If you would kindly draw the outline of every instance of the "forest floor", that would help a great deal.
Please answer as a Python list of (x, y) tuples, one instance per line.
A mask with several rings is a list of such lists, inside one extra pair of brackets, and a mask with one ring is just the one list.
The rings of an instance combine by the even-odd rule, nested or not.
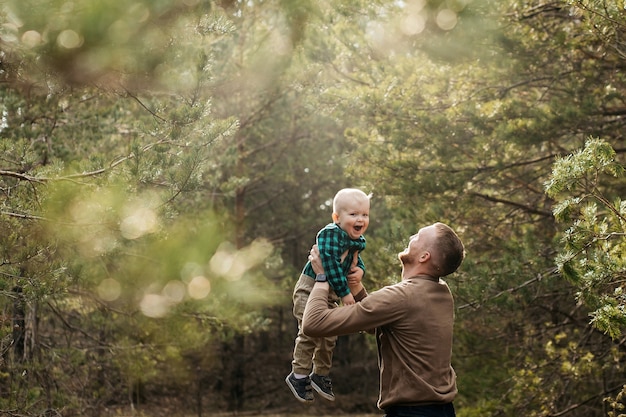
[[(255, 412), (245, 411), (247, 412), (229, 413), (224, 412), (220, 413), (202, 413), (201, 416), (197, 414), (190, 414), (180, 415), (180, 417), (296, 417), (336, 417), (340, 416), (353, 417), (379, 417), (383, 416), (383, 411), (379, 414), (346, 414), (342, 413), (338, 414), (302, 414), (298, 411), (294, 409), (293, 411), (289, 412), (275, 413), (263, 411)], [(120, 417), (160, 417), (161, 413), (156, 411), (154, 414), (144, 411), (138, 412), (121, 412), (118, 410), (115, 414), (111, 414), (111, 416)]]
[(324, 412), (316, 413), (317, 409), (311, 409), (309, 413), (304, 413), (298, 403), (294, 407), (277, 410), (244, 411), (238, 412), (212, 412), (206, 411), (199, 414), (187, 411), (174, 412), (160, 407), (143, 407), (139, 410), (128, 407), (109, 409), (104, 414), (109, 417), (162, 417), (166, 415), (169, 417), (338, 417), (342, 416), (349, 417), (381, 417), (385, 414), (381, 410), (379, 414), (368, 413), (348, 413), (339, 411), (335, 412), (328, 410)]

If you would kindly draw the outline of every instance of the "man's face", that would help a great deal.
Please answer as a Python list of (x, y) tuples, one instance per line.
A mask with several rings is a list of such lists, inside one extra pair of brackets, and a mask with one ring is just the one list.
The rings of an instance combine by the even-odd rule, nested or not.
[(425, 252), (430, 250), (432, 242), (436, 235), (436, 228), (432, 225), (420, 229), (417, 234), (411, 236), (406, 249), (398, 254), (398, 256), (403, 265), (407, 265), (416, 263), (421, 255)]

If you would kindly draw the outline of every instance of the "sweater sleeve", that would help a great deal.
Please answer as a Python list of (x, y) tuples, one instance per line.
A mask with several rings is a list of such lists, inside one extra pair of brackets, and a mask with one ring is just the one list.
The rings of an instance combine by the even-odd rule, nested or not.
[(363, 287), (357, 294), (353, 294), (354, 297), (356, 302), (359, 302), (363, 300), (368, 295), (367, 290)]
[(303, 316), (303, 332), (309, 336), (314, 337), (336, 336), (370, 330), (397, 320), (406, 310), (402, 307), (406, 301), (404, 293), (394, 286), (385, 287), (366, 296), (360, 302), (340, 308), (330, 309), (327, 302), (328, 292), (327, 287), (315, 285), (310, 295)]

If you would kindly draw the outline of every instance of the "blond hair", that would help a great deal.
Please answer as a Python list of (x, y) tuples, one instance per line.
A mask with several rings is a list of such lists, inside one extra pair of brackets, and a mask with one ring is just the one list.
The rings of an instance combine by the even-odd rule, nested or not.
[(365, 199), (369, 200), (371, 198), (371, 194), (366, 194), (362, 191), (358, 189), (354, 188), (344, 188), (337, 192), (333, 200), (333, 212), (338, 213), (345, 208), (348, 203), (349, 202), (357, 200), (357, 201), (361, 201)]

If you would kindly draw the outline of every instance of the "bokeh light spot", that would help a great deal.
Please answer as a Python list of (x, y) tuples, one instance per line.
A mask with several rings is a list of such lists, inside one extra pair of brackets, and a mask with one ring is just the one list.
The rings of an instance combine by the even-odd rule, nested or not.
[(210, 260), (209, 264), (211, 271), (217, 274), (222, 276), (226, 275), (231, 268), (234, 261), (234, 256), (229, 252), (228, 244), (224, 245), (223, 243)]
[(171, 301), (175, 303), (179, 303), (183, 300), (186, 293), (186, 287), (181, 281), (177, 280), (173, 280), (168, 282), (163, 289), (161, 293)]
[(426, 24), (426, 19), (420, 14), (412, 14), (402, 19), (400, 27), (401, 31), (406, 35), (416, 35), (424, 31)]
[(23, 44), (27, 46), (28, 48), (32, 48), (41, 44), (42, 42), (42, 37), (40, 33), (36, 31), (32, 30), (29, 30), (24, 33), (21, 38)]
[(120, 297), (121, 293), (121, 287), (120, 283), (116, 280), (111, 278), (108, 278), (103, 280), (97, 288), (98, 295), (102, 300), (110, 302), (116, 300)]
[(438, 13), (436, 18), (436, 22), (439, 27), (444, 30), (452, 30), (456, 25), (458, 20), (457, 15), (453, 10), (447, 9), (443, 9)]
[(74, 49), (80, 47), (82, 44), (82, 40), (79, 34), (72, 30), (68, 29), (63, 31), (58, 35), (57, 40), (58, 45), (64, 48), (69, 49)]
[(151, 209), (144, 207), (140, 207), (136, 209), (128, 216), (123, 219), (120, 225), (120, 230), (123, 236), (128, 239), (136, 239), (146, 234), (153, 232), (157, 228), (158, 220), (156, 213)]
[(139, 306), (143, 314), (149, 317), (157, 318), (164, 317), (168, 313), (170, 304), (168, 299), (162, 295), (154, 294), (146, 294), (142, 299)]
[(210, 282), (206, 277), (202, 276), (196, 276), (188, 283), (187, 290), (191, 298), (198, 299), (202, 299), (207, 297), (211, 291), (211, 286)]

